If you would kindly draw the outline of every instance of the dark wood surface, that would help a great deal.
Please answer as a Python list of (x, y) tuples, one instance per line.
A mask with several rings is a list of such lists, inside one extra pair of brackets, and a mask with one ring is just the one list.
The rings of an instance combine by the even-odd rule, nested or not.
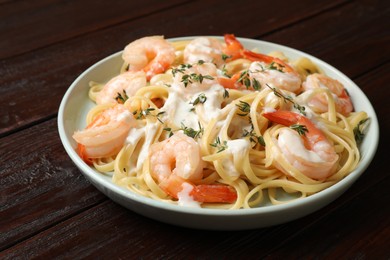
[[(389, 118), (390, 46), (390, 3), (386, 0), (336, 1), (204, 1), (175, 0), (171, 1), (145, 0), (141, 1), (43, 0), (22, 1), (4, 0), (0, 2), (0, 241), (0, 259), (100, 258), (144, 259), (233, 258), (301, 259), (305, 258), (348, 259), (390, 259), (390, 171), (387, 165), (390, 127)], [(62, 97), (71, 83), (80, 73), (99, 60), (122, 49), (128, 42), (146, 35), (164, 35), (168, 38), (195, 35), (222, 35), (233, 32), (236, 36), (265, 40), (289, 46), (311, 54), (329, 63), (350, 77), (364, 92), (372, 102), (380, 122), (381, 140), (374, 160), (362, 177), (345, 193), (333, 203), (310, 215), (292, 222), (272, 227), (246, 231), (224, 232), (185, 229), (165, 224), (143, 217), (112, 202), (87, 181), (68, 157), (61, 143), (57, 129), (57, 112)]]

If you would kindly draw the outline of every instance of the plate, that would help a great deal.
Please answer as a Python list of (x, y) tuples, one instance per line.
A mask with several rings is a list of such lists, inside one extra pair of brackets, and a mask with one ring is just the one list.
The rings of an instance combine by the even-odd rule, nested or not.
[[(73, 131), (85, 128), (85, 119), (88, 111), (94, 104), (88, 97), (89, 81), (105, 82), (119, 73), (122, 63), (121, 52), (116, 53), (96, 63), (80, 75), (71, 85), (65, 94), (60, 104), (58, 116), (58, 128), (60, 137), (64, 147), (69, 156), (85, 177), (99, 190), (114, 201), (127, 208), (144, 216), (166, 223), (191, 228), (213, 230), (244, 230), (271, 226), (288, 222), (307, 215), (325, 206), (333, 201), (349, 188), (361, 175), (369, 165), (375, 154), (379, 139), (379, 128), (376, 114), (369, 100), (357, 85), (341, 72), (330, 65), (308, 54), (288, 47), (264, 41), (242, 38), (238, 38), (247, 49), (257, 48), (262, 52), (281, 51), (289, 58), (293, 60), (303, 56), (309, 58), (329, 76), (338, 79), (346, 87), (357, 111), (366, 111), (371, 120), (368, 132), (360, 148), (361, 152), (361, 160), (357, 168), (346, 177), (334, 185), (320, 192), (302, 199), (279, 205), (272, 205), (249, 209), (230, 210), (195, 208), (184, 207), (153, 200), (134, 193), (113, 183), (111, 177), (97, 172), (82, 161), (75, 151), (76, 144), (72, 137)], [(171, 41), (192, 39), (196, 37), (183, 37), (170, 39)], [(222, 40), (222, 37), (211, 36)]]

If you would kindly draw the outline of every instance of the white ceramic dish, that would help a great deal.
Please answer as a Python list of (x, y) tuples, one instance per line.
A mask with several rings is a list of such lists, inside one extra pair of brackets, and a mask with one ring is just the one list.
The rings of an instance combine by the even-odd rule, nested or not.
[[(276, 50), (281, 51), (290, 59), (294, 59), (304, 56), (312, 60), (328, 75), (342, 82), (350, 94), (357, 111), (366, 111), (371, 119), (369, 130), (361, 146), (361, 161), (355, 171), (333, 186), (309, 197), (281, 205), (271, 205), (253, 209), (227, 210), (192, 208), (177, 206), (153, 200), (133, 193), (112, 183), (111, 178), (97, 172), (82, 161), (75, 151), (76, 143), (71, 137), (75, 130), (84, 128), (87, 111), (94, 105), (88, 98), (88, 84), (90, 80), (104, 82), (118, 73), (122, 64), (121, 51), (100, 61), (88, 69), (77, 78), (69, 88), (64, 96), (59, 109), (58, 120), (59, 135), (67, 153), (86, 178), (103, 193), (116, 202), (131, 210), (140, 214), (163, 222), (185, 227), (214, 230), (240, 230), (258, 228), (284, 223), (307, 215), (323, 207), (337, 198), (355, 182), (368, 166), (372, 160), (377, 148), (379, 137), (379, 129), (376, 114), (370, 102), (362, 91), (347, 77), (339, 71), (328, 64), (312, 56), (288, 47), (267, 42), (242, 38), (238, 38), (247, 49), (257, 48), (265, 53)], [(186, 40), (194, 37), (184, 37), (170, 40)]]

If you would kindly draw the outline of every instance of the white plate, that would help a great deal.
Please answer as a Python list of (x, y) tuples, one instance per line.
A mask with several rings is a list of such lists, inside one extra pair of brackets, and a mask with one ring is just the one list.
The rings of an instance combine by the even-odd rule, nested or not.
[[(379, 129), (376, 114), (369, 100), (356, 84), (342, 73), (328, 64), (308, 54), (284, 46), (262, 41), (242, 38), (238, 38), (244, 45), (248, 49), (256, 48), (265, 53), (277, 50), (282, 52), (289, 58), (293, 60), (302, 57), (307, 57), (317, 64), (326, 74), (344, 84), (350, 94), (356, 110), (361, 111), (366, 111), (371, 119), (369, 130), (361, 146), (361, 161), (356, 169), (344, 179), (332, 186), (318, 193), (303, 199), (280, 205), (273, 205), (250, 209), (230, 210), (207, 209), (182, 207), (153, 200), (134, 193), (112, 183), (111, 178), (97, 172), (82, 161), (75, 151), (76, 144), (72, 137), (73, 131), (85, 128), (85, 120), (88, 110), (94, 105), (88, 97), (88, 81), (104, 82), (117, 74), (122, 64), (121, 52), (116, 53), (100, 61), (89, 68), (77, 78), (69, 88), (64, 96), (59, 109), (58, 120), (58, 126), (60, 137), (66, 151), (72, 160), (88, 180), (102, 192), (116, 202), (133, 211), (143, 215), (157, 220), (175, 225), (193, 228), (219, 230), (240, 230), (264, 227), (284, 223), (307, 215), (323, 207), (337, 198), (355, 182), (368, 166), (372, 160), (377, 148), (379, 137)], [(195, 37), (172, 38), (171, 40), (187, 40)]]

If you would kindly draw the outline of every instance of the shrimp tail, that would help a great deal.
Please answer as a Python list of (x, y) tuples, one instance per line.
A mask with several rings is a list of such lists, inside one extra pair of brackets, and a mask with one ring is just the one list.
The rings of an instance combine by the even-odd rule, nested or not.
[(273, 62), (278, 64), (287, 72), (295, 72), (295, 70), (289, 65), (278, 58), (267, 55), (261, 53), (257, 53), (249, 50), (245, 50), (245, 48), (242, 52), (243, 57), (252, 61), (260, 61), (269, 64), (273, 63)]
[(228, 61), (234, 60), (243, 57), (242, 52), (244, 49), (243, 45), (238, 41), (234, 35), (235, 34), (226, 34), (225, 33), (224, 38), (226, 44), (226, 48), (224, 49), (224, 53), (229, 56)]
[(237, 195), (235, 190), (231, 187), (226, 185), (215, 184), (211, 185), (207, 184), (195, 185), (182, 178), (179, 176), (172, 174), (168, 178), (164, 180), (160, 183), (160, 187), (170, 196), (178, 200), (179, 194), (183, 189), (183, 184), (191, 185), (192, 189), (189, 195), (192, 196), (195, 201), (203, 203), (232, 203), (237, 200)]
[(199, 202), (220, 203), (232, 203), (236, 201), (237, 200), (237, 196), (236, 192), (232, 187), (224, 185), (220, 185), (217, 184), (213, 185), (199, 185), (195, 186), (195, 188), (191, 193), (195, 200)]
[(86, 147), (83, 145), (82, 144), (78, 143), (77, 150), (77, 152), (80, 157), (83, 161), (89, 165), (93, 165), (93, 163), (92, 159), (87, 156), (86, 151)]
[(287, 126), (291, 126), (295, 124), (304, 126), (308, 132), (302, 136), (305, 142), (305, 145), (312, 148), (314, 144), (318, 142), (326, 139), (326, 137), (322, 131), (316, 127), (312, 121), (306, 117), (300, 114), (290, 111), (280, 110), (271, 112), (263, 113), (263, 116), (273, 122)]
[(218, 77), (218, 83), (224, 87), (224, 88), (231, 89), (238, 89), (243, 85), (238, 82), (240, 78), (240, 73), (236, 73), (231, 77), (230, 78), (226, 77)]
[(269, 120), (276, 123), (281, 124), (285, 126), (290, 126), (297, 123), (301, 118), (302, 116), (296, 113), (290, 111), (282, 110), (278, 110), (276, 111), (263, 113), (263, 116)]

